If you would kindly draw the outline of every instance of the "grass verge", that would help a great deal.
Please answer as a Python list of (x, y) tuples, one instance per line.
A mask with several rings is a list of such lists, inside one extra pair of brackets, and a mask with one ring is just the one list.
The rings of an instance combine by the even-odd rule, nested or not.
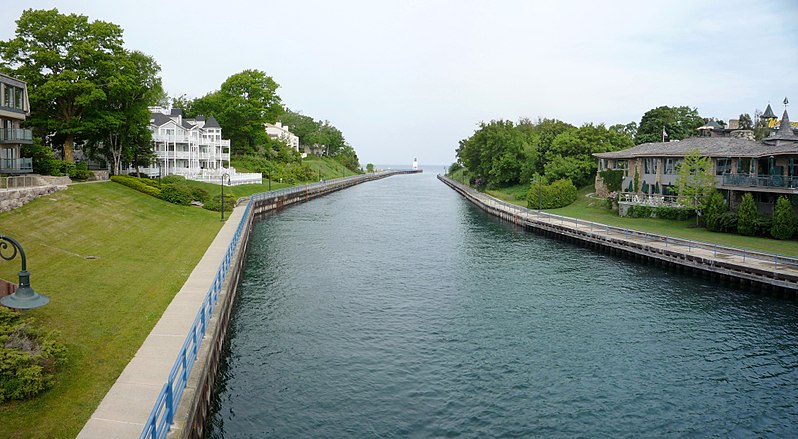
[[(75, 437), (139, 347), (206, 250), (221, 226), (217, 213), (193, 207), (176, 206), (115, 183), (71, 185), (68, 190), (37, 199), (18, 209), (0, 214), (0, 232), (16, 238), (26, 251), (32, 287), (51, 298), (49, 306), (25, 312), (37, 318), (42, 326), (59, 330), (68, 349), (67, 364), (56, 374), (56, 386), (32, 400), (0, 404), (0, 438)], [(0, 262), (0, 277), (16, 283), (20, 260)]]
[[(669, 220), (654, 218), (638, 218), (620, 217), (613, 211), (606, 208), (603, 200), (595, 200), (585, 196), (595, 191), (592, 186), (581, 188), (578, 194), (577, 201), (568, 206), (562, 208), (545, 210), (546, 212), (621, 227), (681, 238), (712, 243), (725, 246), (743, 248), (798, 257), (798, 240), (794, 239), (784, 241), (765, 238), (744, 236), (735, 234), (711, 232), (702, 227), (695, 227), (695, 218), (683, 221)], [(522, 206), (527, 207), (526, 201), (516, 199), (519, 189), (515, 186), (511, 188), (486, 191), (490, 195), (508, 202)]]

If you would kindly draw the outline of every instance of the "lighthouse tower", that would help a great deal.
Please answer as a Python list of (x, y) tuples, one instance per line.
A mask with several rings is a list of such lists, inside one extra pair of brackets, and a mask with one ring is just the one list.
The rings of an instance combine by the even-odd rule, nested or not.
[(418, 163), (417, 158), (414, 158), (412, 166), (412, 170), (418, 170)]

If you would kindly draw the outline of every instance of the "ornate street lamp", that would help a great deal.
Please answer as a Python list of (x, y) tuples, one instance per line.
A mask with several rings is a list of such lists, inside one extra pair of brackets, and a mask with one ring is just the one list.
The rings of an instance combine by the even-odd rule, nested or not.
[(225, 177), (227, 177), (228, 183), (229, 185), (230, 183), (230, 177), (228, 173), (224, 173), (221, 177), (221, 222), (225, 222), (224, 215), (225, 200), (224, 195), (224, 185)]
[[(43, 306), (49, 303), (49, 298), (41, 294), (35, 292), (30, 286), (30, 274), (26, 268), (26, 257), (24, 251), (19, 243), (14, 239), (8, 236), (0, 234), (0, 258), (9, 261), (14, 259), (19, 252), (21, 259), (21, 270), (19, 273), (19, 285), (17, 289), (13, 294), (0, 298), (0, 304), (11, 308), (20, 309), (31, 309)], [(4, 253), (11, 244), (11, 253)]]

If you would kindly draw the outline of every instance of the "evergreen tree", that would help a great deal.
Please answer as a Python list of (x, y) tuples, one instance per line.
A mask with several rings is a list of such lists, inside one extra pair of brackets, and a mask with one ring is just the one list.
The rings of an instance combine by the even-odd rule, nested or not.
[(756, 223), (758, 218), (758, 214), (755, 202), (751, 193), (747, 192), (743, 197), (738, 212), (738, 219), (737, 230), (740, 235), (753, 236), (756, 232)]
[(792, 238), (794, 236), (796, 228), (796, 216), (792, 208), (792, 206), (788, 198), (784, 196), (778, 198), (775, 208), (770, 233), (774, 238), (784, 240)]
[(728, 208), (722, 195), (718, 191), (714, 191), (708, 196), (707, 206), (704, 218), (706, 228), (711, 231), (718, 231), (717, 222), (719, 215), (728, 211)]

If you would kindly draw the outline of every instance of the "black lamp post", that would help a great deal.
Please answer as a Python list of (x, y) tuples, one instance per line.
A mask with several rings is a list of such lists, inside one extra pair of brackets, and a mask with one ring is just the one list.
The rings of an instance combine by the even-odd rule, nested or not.
[(268, 177), (268, 191), (271, 191), (271, 177), (269, 172)]
[(542, 194), (542, 176), (538, 175), (537, 177), (538, 181), (538, 212), (542, 211), (541, 210)]
[(224, 182), (226, 176), (229, 184), (230, 182), (230, 177), (228, 173), (224, 173), (221, 177), (221, 222), (225, 222), (224, 215), (225, 200), (224, 195)]
[[(30, 286), (30, 274), (26, 268), (26, 257), (24, 251), (19, 243), (14, 239), (8, 236), (0, 234), (0, 258), (10, 261), (19, 253), (21, 258), (21, 270), (19, 273), (19, 285), (17, 289), (13, 294), (0, 298), (0, 304), (11, 308), (20, 309), (31, 309), (43, 306), (49, 303), (49, 298), (41, 294), (35, 292)], [(2, 252), (9, 249), (9, 243), (13, 252), (7, 254)]]

